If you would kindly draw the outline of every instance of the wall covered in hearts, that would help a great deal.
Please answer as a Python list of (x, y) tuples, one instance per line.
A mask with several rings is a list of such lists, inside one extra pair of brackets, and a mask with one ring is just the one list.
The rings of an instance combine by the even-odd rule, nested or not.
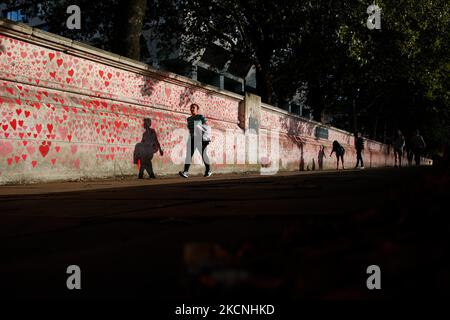
[[(121, 60), (114, 55), (91, 48), (62, 43), (60, 37), (44, 34), (27, 27), (0, 21), (0, 184), (11, 183), (105, 177), (136, 174), (136, 166), (132, 163), (134, 146), (142, 138), (144, 117), (152, 118), (152, 124), (165, 151), (164, 156), (155, 155), (153, 162), (156, 174), (175, 174), (183, 165), (173, 161), (175, 152), (181, 154), (184, 149), (179, 131), (186, 131), (186, 120), (190, 103), (195, 102), (201, 106), (201, 113), (207, 117), (214, 133), (234, 132), (236, 136), (244, 134), (239, 125), (239, 103), (245, 98), (234, 94), (216, 90), (175, 75), (165, 74), (150, 70), (145, 65)], [(353, 140), (348, 133), (330, 128), (330, 139), (317, 139), (312, 136), (316, 123), (305, 121), (274, 109), (262, 106), (261, 129), (265, 132), (280, 131), (280, 149), (282, 169), (298, 170), (303, 164), (306, 170), (316, 166), (319, 145), (331, 146), (331, 140), (338, 139), (351, 146)], [(239, 146), (237, 137), (230, 140), (220, 138), (213, 141), (210, 152), (216, 172), (244, 171), (257, 168), (238, 161), (226, 164), (214, 159), (226, 159), (230, 153), (235, 155)], [(373, 142), (370, 152), (373, 166), (392, 164), (392, 155), (387, 154), (385, 146)], [(334, 167), (334, 162), (327, 158), (323, 168)], [(200, 171), (202, 167), (196, 166), (193, 171)], [(267, 157), (270, 163), (270, 152)]]

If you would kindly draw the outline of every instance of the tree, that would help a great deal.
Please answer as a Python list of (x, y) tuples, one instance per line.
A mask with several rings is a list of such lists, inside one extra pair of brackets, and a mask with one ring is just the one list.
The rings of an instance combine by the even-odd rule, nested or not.
[[(49, 31), (76, 40), (90, 43), (100, 48), (114, 52), (136, 60), (140, 60), (140, 37), (147, 6), (147, 0), (118, 0), (102, 1), (80, 0), (62, 0), (58, 1), (46, 0), (27, 0), (25, 6), (21, 0), (9, 0), (10, 7), (21, 6), (30, 17), (38, 16), (49, 24)], [(66, 20), (69, 15), (65, 12), (70, 5), (76, 5), (80, 7), (82, 22), (80, 31), (76, 29), (71, 30), (66, 27)]]
[(202, 49), (213, 43), (217, 43), (229, 50), (231, 58), (238, 59), (243, 57), (250, 60), (256, 66), (257, 92), (264, 102), (271, 103), (274, 93), (273, 83), (276, 69), (292, 53), (290, 49), (292, 43), (297, 41), (301, 25), (299, 17), (302, 13), (302, 4), (298, 1), (291, 1), (251, 0), (247, 1), (233, 0), (185, 0), (173, 2), (173, 7), (178, 9), (174, 16), (165, 16), (158, 24), (158, 33), (161, 37), (161, 43), (163, 47), (169, 45), (182, 48), (182, 54), (187, 57), (200, 53)]

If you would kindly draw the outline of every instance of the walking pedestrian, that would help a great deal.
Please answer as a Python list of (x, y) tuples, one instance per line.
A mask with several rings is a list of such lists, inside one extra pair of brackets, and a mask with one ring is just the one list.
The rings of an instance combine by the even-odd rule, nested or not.
[(402, 130), (398, 130), (393, 140), (394, 153), (395, 161), (395, 167), (397, 167), (397, 161), (400, 168), (403, 154), (403, 150), (405, 146), (405, 138), (401, 131)]
[(187, 118), (187, 126), (189, 130), (189, 135), (187, 143), (186, 152), (186, 157), (185, 161), (184, 170), (179, 172), (180, 177), (189, 178), (189, 170), (192, 159), (192, 157), (197, 149), (200, 152), (205, 166), (205, 170), (204, 177), (210, 177), (212, 173), (210, 169), (210, 160), (207, 154), (207, 148), (211, 140), (210, 133), (210, 128), (207, 124), (207, 119), (203, 115), (199, 113), (199, 104), (192, 103), (190, 107), (191, 116)]
[(364, 141), (360, 132), (358, 132), (356, 136), (355, 143), (355, 147), (357, 156), (357, 160), (355, 168), (358, 168), (359, 163), (360, 164), (360, 168), (363, 169), (364, 169), (364, 164), (362, 155), (364, 150)]

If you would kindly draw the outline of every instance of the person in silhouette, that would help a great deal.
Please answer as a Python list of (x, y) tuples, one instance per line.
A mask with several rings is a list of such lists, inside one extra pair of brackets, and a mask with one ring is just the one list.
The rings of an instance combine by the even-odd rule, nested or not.
[(331, 157), (334, 152), (336, 154), (337, 162), (337, 171), (339, 167), (339, 160), (341, 160), (342, 165), (342, 169), (346, 169), (344, 167), (344, 159), (345, 149), (339, 143), (337, 140), (333, 141), (333, 147), (329, 157)]
[(355, 168), (358, 168), (359, 163), (360, 164), (360, 168), (363, 169), (364, 169), (364, 164), (362, 155), (364, 150), (364, 141), (360, 132), (358, 132), (355, 139), (355, 147), (357, 156), (357, 160)]
[(398, 161), (398, 166), (401, 167), (401, 162), (403, 154), (403, 150), (405, 146), (405, 138), (402, 133), (401, 130), (398, 130), (396, 135), (393, 140), (394, 153), (395, 161), (395, 167), (397, 167), (397, 163)]
[(415, 164), (418, 166), (420, 165), (420, 158), (422, 154), (423, 154), (426, 147), (426, 146), (425, 142), (418, 129), (417, 128), (415, 135), (412, 137), (411, 142), (411, 148), (414, 155)]
[(144, 175), (144, 171), (147, 171), (149, 178), (156, 178), (154, 173), (152, 164), (153, 154), (159, 151), (160, 155), (163, 156), (163, 150), (158, 140), (156, 132), (151, 126), (151, 118), (144, 118), (144, 126), (145, 132), (144, 132), (140, 143), (136, 144), (134, 152), (134, 163), (138, 165), (139, 171), (138, 178), (143, 179)]

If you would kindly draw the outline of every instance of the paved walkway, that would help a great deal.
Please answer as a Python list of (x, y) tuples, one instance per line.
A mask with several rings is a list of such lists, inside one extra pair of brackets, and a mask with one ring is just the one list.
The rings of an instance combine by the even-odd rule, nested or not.
[[(84, 183), (2, 187), (0, 199), (0, 273), (1, 295), (8, 298), (61, 298), (65, 299), (144, 298), (150, 301), (202, 301), (211, 297), (219, 302), (232, 297), (236, 303), (244, 303), (248, 297), (267, 303), (283, 300), (307, 298), (396, 298), (443, 296), (450, 286), (448, 266), (450, 248), (446, 240), (450, 226), (447, 208), (450, 186), (448, 178), (435, 173), (432, 168), (407, 168), (399, 170), (385, 169), (296, 174), (292, 173), (266, 177), (216, 176), (206, 180), (201, 177), (185, 180), (174, 178), (151, 181), (133, 181)], [(382, 272), (382, 291), (373, 292), (366, 289), (366, 268), (373, 264), (379, 265)], [(79, 265), (82, 271), (82, 290), (75, 292), (66, 289), (66, 267), (73, 264)], [(15, 191), (6, 196), (4, 190)]]
[[(271, 177), (278, 176), (278, 177), (327, 173), (337, 172), (334, 170), (323, 171), (281, 172), (275, 175), (262, 175), (258, 173), (243, 173), (213, 174), (211, 177), (205, 178), (200, 175), (195, 175), (185, 179), (177, 175), (160, 176), (156, 179), (150, 179), (146, 178), (141, 180), (134, 176), (130, 176), (121, 178), (114, 178), (80, 181), (49, 182), (45, 183), (25, 184), (0, 185), (0, 196), (5, 195), (16, 195), (41, 194), (65, 192), (96, 190), (115, 188), (121, 188), (154, 185), (161, 185), (177, 183), (181, 183), (210, 180), (214, 181), (223, 180), (234, 180), (239, 179)], [(359, 170), (345, 170), (345, 172), (356, 171), (360, 171)]]

